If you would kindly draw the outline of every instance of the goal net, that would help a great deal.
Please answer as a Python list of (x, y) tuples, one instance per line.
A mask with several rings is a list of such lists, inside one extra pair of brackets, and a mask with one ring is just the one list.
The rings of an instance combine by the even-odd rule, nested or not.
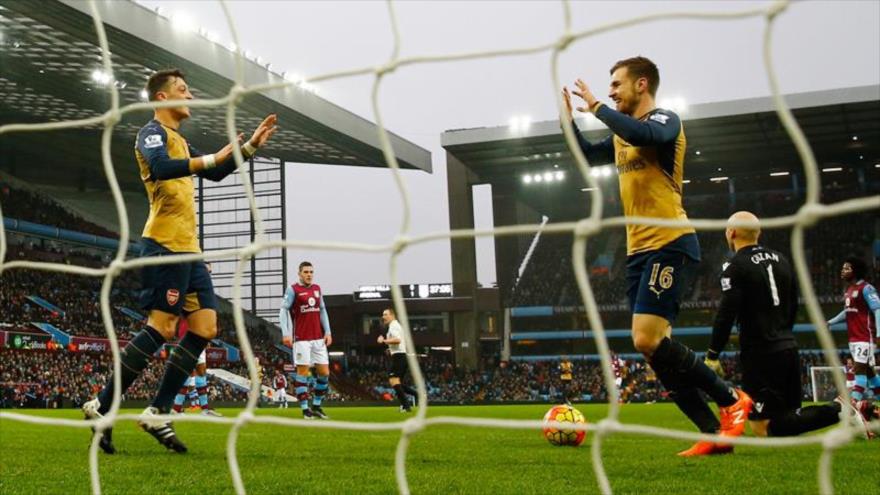
[[(775, 19), (799, 5), (782, 0), (759, 8), (739, 9), (740, 4), (732, 2), (730, 12), (711, 13), (694, 10), (645, 15), (587, 28), (574, 27), (568, 2), (560, 3), (564, 29), (550, 43), (490, 51), (400, 57), (402, 40), (392, 2), (387, 7), (395, 46), (389, 59), (381, 65), (359, 67), (307, 77), (304, 82), (313, 83), (354, 76), (373, 76), (372, 109), (383, 153), (403, 203), (403, 219), (398, 235), (384, 244), (351, 243), (285, 239), (268, 241), (250, 179), (243, 171), (241, 150), (236, 144), (233, 151), (257, 230), (255, 241), (235, 248), (206, 253), (125, 260), (129, 236), (128, 214), (111, 161), (111, 135), (124, 114), (179, 104), (173, 101), (120, 105), (119, 91), (109, 84), (110, 104), (105, 113), (94, 118), (40, 123), (13, 123), (0, 126), (0, 134), (47, 131), (99, 125), (103, 127), (101, 146), (104, 169), (118, 213), (120, 248), (109, 265), (97, 269), (53, 263), (18, 261), (6, 262), (6, 236), (0, 222), (0, 271), (19, 268), (54, 271), (102, 278), (103, 283), (100, 295), (101, 315), (112, 349), (115, 386), (112, 409), (102, 419), (89, 421), (48, 418), (0, 411), (0, 419), (97, 430), (88, 453), (92, 493), (101, 493), (98, 450), (99, 433), (122, 419), (137, 420), (139, 414), (120, 414), (120, 352), (111, 316), (110, 292), (113, 280), (123, 272), (151, 265), (234, 258), (238, 260), (232, 288), (236, 332), (248, 367), (251, 389), (246, 406), (236, 417), (174, 416), (172, 420), (231, 424), (227, 445), (227, 461), (236, 493), (246, 494), (237, 456), (237, 443), (241, 429), (254, 422), (289, 427), (400, 431), (395, 457), (395, 477), (400, 494), (411, 493), (407, 478), (407, 451), (413, 436), (434, 425), (528, 429), (541, 430), (545, 425), (542, 421), (442, 416), (427, 417), (428, 403), (424, 379), (416, 355), (407, 355), (421, 406), (414, 418), (392, 423), (362, 423), (338, 421), (311, 422), (289, 418), (254, 414), (260, 394), (260, 382), (242, 313), (242, 278), (250, 259), (264, 250), (283, 248), (317, 248), (391, 254), (389, 269), (393, 301), (408, 349), (414, 346), (398, 277), (398, 257), (412, 246), (443, 239), (567, 232), (574, 234), (573, 269), (602, 362), (605, 387), (609, 396), (607, 415), (603, 420), (575, 426), (553, 423), (549, 426), (592, 431), (591, 461), (601, 493), (613, 492), (603, 461), (603, 443), (608, 436), (622, 433), (690, 440), (720, 440), (719, 436), (620, 422), (620, 409), (604, 326), (596, 304), (584, 259), (588, 240), (603, 229), (633, 224), (694, 227), (701, 230), (723, 231), (727, 226), (726, 220), (693, 219), (688, 222), (645, 218), (603, 217), (602, 191), (576, 141), (559, 92), (558, 58), (572, 43), (611, 30), (667, 20), (732, 21), (753, 18), (764, 19), (763, 62), (778, 115), (802, 161), (806, 186), (806, 202), (792, 215), (762, 219), (763, 229), (792, 228), (791, 244), (793, 261), (809, 315), (825, 353), (835, 388), (843, 394), (845, 387), (835, 346), (814, 292), (804, 250), (804, 231), (823, 218), (880, 208), (880, 197), (863, 197), (824, 206), (819, 200), (820, 185), (819, 168), (809, 145), (781, 95), (772, 58), (772, 38)], [(545, 53), (551, 61), (550, 74), (565, 139), (591, 195), (590, 215), (576, 222), (508, 226), (491, 229), (442, 231), (418, 235), (410, 234), (410, 196), (386, 130), (378, 94), (384, 78), (413, 65), (497, 57), (513, 57)], [(847, 445), (858, 435), (855, 425), (844, 422), (824, 434), (793, 438), (724, 438), (724, 442), (772, 448), (808, 444), (822, 445), (817, 471), (819, 492), (832, 494), (831, 459), (834, 451)], [(222, 1), (237, 54), (236, 81), (227, 95), (218, 99), (190, 101), (192, 108), (223, 107), (229, 142), (235, 143), (237, 102), (247, 94), (292, 87), (303, 81), (245, 85), (242, 67), (243, 59), (235, 23)], [(89, 2), (102, 57), (103, 72), (113, 81), (114, 69), (98, 1)]]

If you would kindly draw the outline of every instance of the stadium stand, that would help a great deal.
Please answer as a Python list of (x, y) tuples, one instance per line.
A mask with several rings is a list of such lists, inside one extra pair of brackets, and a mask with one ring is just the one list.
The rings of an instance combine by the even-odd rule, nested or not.
[[(58, 345), (50, 349), (0, 349), (0, 408), (48, 408), (77, 407), (105, 383), (111, 363), (110, 352), (79, 352)], [(5, 331), (42, 333), (34, 324), (50, 324), (74, 336), (103, 337), (107, 334), (98, 316), (100, 279), (50, 272), (7, 269), (0, 277), (0, 324)], [(554, 402), (562, 398), (556, 360), (499, 362), (484, 358), (477, 370), (469, 371), (455, 366), (447, 354), (420, 355), (431, 402), (442, 403)], [(510, 306), (579, 304), (579, 295), (570, 269), (571, 235), (543, 236), (518, 284), (508, 298)], [(872, 231), (863, 227), (877, 220), (865, 213), (846, 222), (822, 222), (810, 235), (813, 280), (825, 301), (837, 300), (839, 266), (834, 256), (870, 246)], [(387, 385), (388, 357), (384, 355), (353, 356), (334, 362), (329, 401), (393, 401), (395, 392)], [(588, 260), (598, 303), (613, 306), (627, 303), (622, 263), (625, 247), (621, 232), (609, 231), (596, 239)], [(56, 203), (31, 192), (0, 184), (6, 214), (34, 222), (49, 221), (96, 235), (116, 237), (113, 233), (85, 221)], [(11, 234), (8, 258), (74, 264), (95, 267), (108, 263), (109, 253), (83, 247)], [(716, 280), (727, 249), (722, 236), (716, 232), (700, 232), (704, 259), (688, 297), (692, 301), (715, 301), (719, 296)], [(665, 401), (668, 395), (641, 359), (628, 359), (621, 368), (620, 399), (625, 402)], [(137, 308), (138, 275), (129, 272), (116, 279), (110, 300), (117, 310), (113, 315), (118, 336), (124, 340), (137, 331), (142, 317)], [(289, 364), (289, 355), (276, 347), (265, 325), (248, 328), (251, 344), (263, 367), (264, 385), (269, 385), (274, 370)], [(572, 396), (581, 401), (605, 401), (607, 397), (598, 361), (580, 361), (575, 365)], [(785, 195), (741, 195), (741, 202), (760, 213), (787, 214), (798, 208), (797, 200)], [(159, 354), (123, 398), (129, 401), (147, 400), (161, 377), (164, 356)], [(247, 392), (210, 377), (209, 388), (210, 402), (244, 403)], [(688, 208), (706, 217), (720, 217), (730, 210), (729, 205), (707, 198), (688, 198)], [(218, 339), (237, 347), (238, 341), (231, 313), (218, 314)], [(809, 367), (825, 364), (821, 354), (803, 353), (802, 366), (805, 399), (810, 399)], [(765, 241), (784, 252), (788, 252), (789, 231), (765, 231)], [(737, 384), (740, 377), (734, 355), (722, 360), (730, 378)], [(856, 196), (854, 191), (830, 189), (826, 191), (826, 202)], [(221, 367), (242, 376), (248, 376), (244, 362), (226, 362)], [(40, 211), (51, 211), (49, 218)]]
[[(571, 267), (571, 235), (548, 235), (541, 238), (514, 290), (508, 292), (506, 299), (510, 307), (527, 306), (568, 306), (582, 304)], [(841, 288), (838, 279), (840, 259), (846, 253), (867, 253), (874, 238), (874, 225), (879, 221), (872, 212), (849, 216), (845, 221), (831, 221), (821, 222), (807, 232), (806, 242), (814, 285), (822, 302), (835, 301)], [(626, 284), (624, 275), (625, 243), (614, 241), (621, 233), (611, 230), (598, 235), (588, 250), (587, 266), (591, 268), (591, 281), (599, 305), (626, 304)], [(777, 194), (763, 192), (759, 194), (740, 194), (732, 208), (727, 202), (711, 197), (685, 197), (685, 206), (688, 211), (698, 212), (698, 218), (726, 218), (730, 211), (750, 209), (760, 216), (777, 216), (793, 213), (802, 204), (802, 199), (781, 193)], [(698, 232), (703, 258), (695, 275), (695, 279), (683, 301), (716, 301), (720, 295), (718, 278), (728, 250), (722, 232)], [(764, 230), (761, 242), (790, 256), (790, 230)], [(831, 188), (823, 191), (825, 203), (858, 197), (863, 193), (850, 189)]]
[(106, 237), (116, 237), (117, 234), (87, 221), (67, 209), (63, 206), (49, 198), (34, 192), (14, 187), (0, 178), (0, 201), (3, 205), (4, 211), (4, 217), (48, 225), (64, 226), (64, 228), (90, 234)]

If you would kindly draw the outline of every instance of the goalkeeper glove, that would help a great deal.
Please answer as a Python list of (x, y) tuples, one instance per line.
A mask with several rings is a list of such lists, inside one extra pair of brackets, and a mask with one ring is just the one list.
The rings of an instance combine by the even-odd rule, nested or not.
[(708, 350), (706, 356), (703, 363), (719, 376), (724, 377), (724, 371), (722, 366), (718, 358), (719, 356), (717, 352), (710, 350)]

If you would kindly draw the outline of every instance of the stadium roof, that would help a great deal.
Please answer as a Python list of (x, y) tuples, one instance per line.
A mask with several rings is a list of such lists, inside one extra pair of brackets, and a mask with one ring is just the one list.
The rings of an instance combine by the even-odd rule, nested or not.
[[(183, 30), (155, 12), (130, 1), (98, 1), (112, 53), (115, 81), (100, 81), (101, 55), (87, 1), (59, 0), (37, 2), (0, 0), (0, 123), (48, 122), (93, 117), (106, 111), (110, 104), (106, 84), (115, 84), (120, 91), (121, 105), (142, 101), (140, 94), (147, 76), (157, 68), (182, 67), (196, 98), (224, 97), (234, 82), (235, 53), (197, 32)], [(246, 96), (237, 108), (238, 129), (250, 132), (267, 113), (279, 114), (279, 130), (265, 150), (265, 155), (293, 162), (385, 167), (375, 124), (298, 87)], [(99, 151), (100, 126), (77, 130), (3, 134), (0, 139), (3, 151), (0, 169), (13, 170), (16, 176), (42, 183), (105, 187)], [(132, 148), (137, 130), (150, 118), (150, 112), (129, 113), (116, 128), (112, 151), (117, 174), (123, 189), (141, 191), (142, 186), (132, 162)], [(219, 149), (225, 142), (225, 107), (194, 109), (193, 115), (183, 131), (201, 150)], [(391, 140), (401, 166), (431, 172), (430, 152), (393, 134)], [(244, 77), (247, 84), (284, 81), (282, 76), (253, 61), (244, 60)], [(51, 175), (46, 166), (33, 167), (34, 163), (51, 164)]]
[[(684, 176), (690, 179), (701, 179), (719, 175), (718, 169), (723, 168), (723, 175), (764, 175), (767, 171), (800, 170), (802, 166), (790, 138), (782, 127), (770, 97), (694, 105), (681, 112), (689, 145)], [(820, 164), (880, 164), (880, 86), (864, 86), (832, 90), (788, 95), (786, 100), (811, 144)], [(525, 130), (509, 126), (445, 131), (442, 136), (442, 146), (476, 174), (480, 183), (519, 179), (521, 173), (544, 170), (557, 165), (566, 170), (574, 166), (558, 122), (554, 120), (533, 123)], [(598, 140), (610, 133), (603, 123), (590, 116), (577, 122), (590, 140)]]

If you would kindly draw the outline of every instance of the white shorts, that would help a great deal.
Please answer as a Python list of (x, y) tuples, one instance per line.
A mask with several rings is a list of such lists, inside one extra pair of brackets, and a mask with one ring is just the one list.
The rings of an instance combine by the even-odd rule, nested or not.
[(297, 366), (329, 365), (329, 357), (325, 342), (322, 338), (317, 340), (301, 341), (295, 341), (293, 349), (294, 364)]
[(276, 402), (281, 402), (285, 400), (287, 398), (286, 389), (282, 388), (275, 390), (275, 394), (274, 398)]
[(204, 349), (199, 356), (197, 361), (197, 365), (206, 364), (206, 352)]
[(859, 363), (867, 364), (871, 366), (875, 366), (875, 357), (874, 355), (875, 351), (873, 342), (849, 342), (849, 348), (854, 362)]

